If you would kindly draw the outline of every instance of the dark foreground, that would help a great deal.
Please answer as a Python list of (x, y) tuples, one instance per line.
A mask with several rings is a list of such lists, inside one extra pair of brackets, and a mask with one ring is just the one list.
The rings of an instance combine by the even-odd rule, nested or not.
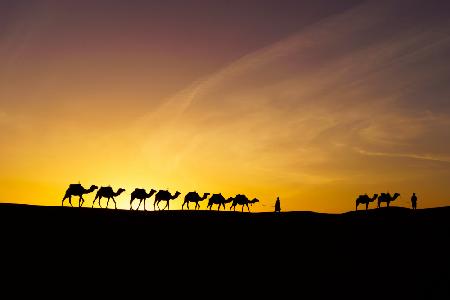
[(79, 208), (46, 207), (4, 204), (0, 204), (0, 212), (3, 274), (7, 273), (14, 280), (22, 280), (28, 274), (42, 274), (43, 270), (52, 274), (46, 281), (56, 283), (81, 272), (73, 281), (65, 281), (66, 286), (71, 289), (93, 285), (104, 279), (109, 287), (103, 286), (107, 290), (125, 285), (131, 290), (158, 291), (164, 286), (164, 298), (177, 295), (189, 299), (202, 295), (208, 289), (208, 299), (222, 296), (237, 298), (245, 296), (253, 298), (274, 295), (278, 298), (331, 299), (450, 299), (450, 207), (412, 211), (395, 207), (337, 214), (324, 214), (308, 212), (260, 213), (241, 213), (206, 211), (172, 211), (150, 212)]

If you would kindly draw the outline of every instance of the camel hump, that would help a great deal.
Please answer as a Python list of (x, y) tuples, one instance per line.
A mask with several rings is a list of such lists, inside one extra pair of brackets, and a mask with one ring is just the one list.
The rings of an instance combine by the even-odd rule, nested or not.
[(155, 194), (159, 197), (163, 196), (167, 196), (169, 194), (168, 190), (159, 190), (157, 194)]
[(241, 194), (237, 194), (239, 195), (236, 195), (235, 199), (242, 200), (248, 200), (248, 199), (245, 195)]
[(81, 188), (82, 186), (82, 185), (78, 183), (76, 184), (71, 184), (70, 183), (69, 188)]

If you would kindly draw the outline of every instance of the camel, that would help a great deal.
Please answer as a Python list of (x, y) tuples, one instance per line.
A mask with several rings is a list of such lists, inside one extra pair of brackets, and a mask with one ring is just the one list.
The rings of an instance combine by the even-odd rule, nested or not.
[(115, 209), (117, 209), (116, 202), (114, 198), (118, 196), (126, 190), (122, 188), (120, 188), (116, 191), (118, 192), (114, 192), (112, 188), (113, 187), (108, 186), (106, 187), (100, 187), (100, 188), (97, 192), (95, 198), (93, 202), (92, 207), (94, 207), (95, 202), (98, 198), (98, 203), (101, 208), (101, 198), (104, 197), (108, 199), (106, 208), (108, 208), (110, 199), (112, 199), (115, 205)]
[(196, 204), (194, 209), (200, 208), (200, 206), (198, 202), (205, 200), (210, 194), (211, 193), (204, 193), (203, 197), (200, 197), (198, 193), (195, 190), (194, 192), (190, 192), (185, 195), (184, 202), (182, 206), (182, 209), (184, 209), (184, 205), (187, 204), (188, 211), (189, 209), (189, 202), (195, 202)]
[(131, 194), (130, 205), (130, 210), (132, 210), (132, 203), (134, 200), (135, 199), (139, 199), (140, 201), (138, 206), (136, 210), (138, 210), (142, 202), (144, 202), (144, 210), (146, 210), (145, 205), (145, 201), (146, 199), (151, 197), (155, 192), (156, 194), (156, 190), (152, 189), (150, 191), (148, 194), (145, 191), (145, 189), (136, 188)]
[(378, 198), (378, 208), (380, 208), (382, 202), (386, 202), (387, 203), (387, 207), (389, 207), (390, 202), (391, 202), (397, 199), (400, 195), (399, 193), (395, 193), (392, 197), (390, 194), (391, 193), (381, 193), (381, 194)]
[(169, 205), (169, 201), (177, 198), (181, 193), (177, 191), (174, 195), (170, 195), (172, 194), (166, 190), (161, 190), (155, 195), (154, 206), (154, 211), (155, 209), (155, 203), (159, 210), (160, 209), (159, 204), (159, 202), (164, 201), (166, 201), (166, 206), (162, 209), (164, 210), (167, 206), (168, 210), (170, 209)]
[(218, 204), (218, 210), (220, 210), (220, 207), (223, 205), (225, 211), (225, 204), (232, 202), (234, 200), (231, 197), (227, 199), (224, 198), (221, 193), (217, 194), (213, 194), (210, 198), (208, 202), (208, 206), (211, 211), (212, 205), (217, 204)]
[(364, 195), (359, 195), (357, 199), (356, 200), (356, 210), (358, 209), (358, 205), (361, 204), (365, 204), (366, 206), (366, 210), (367, 210), (370, 203), (377, 199), (378, 195), (379, 194), (373, 194), (375, 195), (371, 198), (366, 194)]
[(90, 193), (99, 188), (95, 185), (93, 185), (87, 190), (80, 184), (70, 184), (68, 189), (67, 189), (64, 197), (62, 201), (62, 206), (64, 206), (64, 203), (65, 199), (69, 198), (69, 204), (73, 207), (72, 203), (71, 202), (71, 197), (74, 196), (79, 196), (79, 207), (83, 206), (84, 200), (82, 196), (86, 194)]
[(234, 212), (237, 204), (242, 206), (242, 210), (241, 211), (243, 212), (244, 205), (247, 206), (248, 211), (250, 212), (248, 204), (252, 204), (258, 202), (259, 202), (259, 200), (255, 198), (251, 200), (250, 200), (244, 195), (239, 194), (234, 197), (231, 207), (230, 205), (230, 211), (233, 207)]

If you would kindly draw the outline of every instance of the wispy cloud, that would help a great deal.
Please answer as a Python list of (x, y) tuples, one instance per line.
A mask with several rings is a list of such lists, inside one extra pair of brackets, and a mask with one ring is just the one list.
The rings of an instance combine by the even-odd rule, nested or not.
[(355, 147), (355, 151), (361, 154), (371, 156), (392, 157), (406, 158), (422, 160), (436, 161), (437, 162), (450, 163), (450, 157), (434, 157), (430, 155), (420, 155), (416, 154), (400, 153), (390, 153), (376, 152), (366, 151), (362, 149), (356, 148)]
[[(442, 24), (424, 24), (419, 22), (403, 28), (394, 27), (396, 17), (389, 6), (371, 2), (313, 25), (292, 36), (247, 55), (199, 81), (167, 100), (165, 105), (139, 122), (139, 131), (147, 130), (146, 156), (176, 157), (176, 164), (171, 164), (171, 169), (178, 173), (196, 165), (214, 169), (244, 185), (246, 176), (274, 188), (284, 183), (288, 185), (356, 183), (357, 177), (365, 181), (373, 175), (364, 176), (369, 168), (381, 174), (388, 164), (402, 164), (391, 160), (406, 158), (422, 161), (449, 162), (450, 111), (432, 98), (414, 102), (410, 95), (431, 93), (433, 86), (450, 73), (442, 64), (450, 50), (449, 30)], [(450, 95), (450, 88), (443, 86), (440, 94)], [(164, 124), (153, 131), (151, 127), (154, 123)], [(401, 167), (393, 176), (398, 180)], [(380, 164), (382, 157), (390, 160)], [(385, 174), (384, 180), (389, 180), (389, 174)], [(368, 161), (359, 160), (361, 155)], [(409, 168), (403, 172), (414, 171)]]

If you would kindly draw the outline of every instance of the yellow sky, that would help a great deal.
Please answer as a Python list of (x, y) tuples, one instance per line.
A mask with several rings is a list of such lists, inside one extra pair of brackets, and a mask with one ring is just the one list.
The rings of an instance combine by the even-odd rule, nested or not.
[[(69, 183), (81, 183), (87, 188), (92, 184), (125, 188), (126, 192), (117, 198), (119, 208), (129, 209), (130, 192), (135, 188), (179, 190), (182, 196), (170, 203), (172, 209), (180, 208), (184, 194), (190, 191), (220, 193), (227, 197), (242, 194), (262, 201), (252, 207), (252, 211), (272, 211), (276, 196), (280, 197), (283, 210), (310, 210), (324, 212), (342, 212), (354, 209), (356, 196), (363, 193), (399, 192), (402, 196), (394, 204), (407, 207), (412, 192), (417, 192), (419, 207), (448, 206), (450, 170), (450, 117), (448, 77), (449, 30), (446, 22), (424, 19), (406, 26), (389, 27), (396, 24), (391, 9), (369, 4), (329, 16), (294, 33), (220, 64), (205, 57), (184, 62), (173, 49), (164, 54), (154, 48), (120, 45), (113, 49), (108, 41), (96, 41), (70, 48), (70, 36), (56, 41), (45, 36), (46, 23), (24, 36), (19, 25), (0, 40), (3, 68), (0, 72), (0, 202), (59, 205)], [(95, 194), (85, 195), (86, 205), (90, 206)], [(54, 46), (61, 51), (45, 52)]]

